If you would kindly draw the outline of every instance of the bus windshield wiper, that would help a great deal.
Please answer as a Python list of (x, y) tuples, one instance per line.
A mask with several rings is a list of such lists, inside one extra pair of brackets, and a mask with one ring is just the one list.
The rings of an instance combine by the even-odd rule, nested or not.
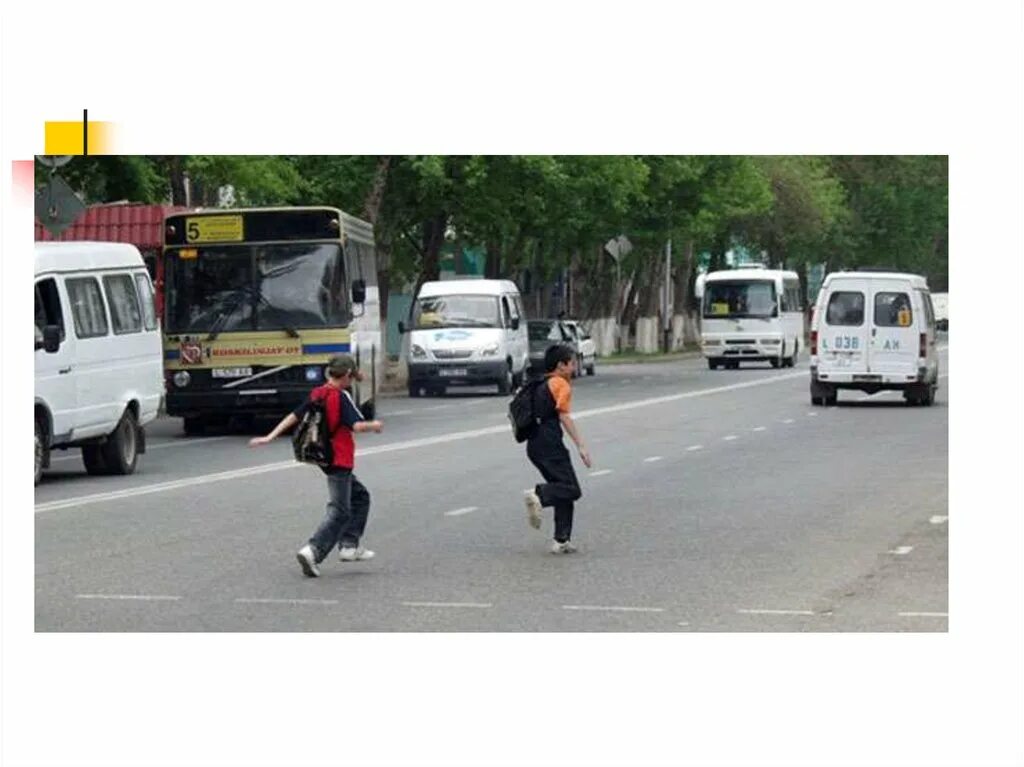
[(215, 340), (221, 331), (228, 318), (233, 314), (249, 290), (248, 288), (238, 288), (225, 303), (224, 311), (220, 313), (211, 325), (210, 332), (206, 339), (207, 342)]
[(300, 337), (298, 331), (284, 320), (288, 316), (284, 311), (269, 301), (262, 292), (254, 289), (253, 293), (260, 303), (270, 310), (276, 313), (281, 320), (281, 324), (290, 337), (296, 338)]

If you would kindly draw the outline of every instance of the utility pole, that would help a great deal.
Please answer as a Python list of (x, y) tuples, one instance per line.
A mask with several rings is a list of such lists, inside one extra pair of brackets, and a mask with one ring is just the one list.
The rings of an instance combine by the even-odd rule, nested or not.
[(672, 304), (671, 298), (671, 263), (672, 245), (671, 236), (666, 241), (665, 258), (665, 267), (663, 297), (663, 340), (664, 350), (666, 353), (670, 351), (671, 319)]

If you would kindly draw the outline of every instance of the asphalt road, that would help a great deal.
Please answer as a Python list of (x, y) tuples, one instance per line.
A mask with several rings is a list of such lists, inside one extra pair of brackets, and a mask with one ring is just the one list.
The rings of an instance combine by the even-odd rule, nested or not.
[(574, 408), (596, 464), (590, 472), (576, 462), (585, 495), (576, 509), (576, 555), (550, 555), (551, 510), (540, 533), (527, 526), (521, 494), (539, 479), (507, 427), (505, 399), (478, 389), (443, 398), (386, 398), (378, 406), (385, 433), (360, 436), (356, 473), (372, 492), (373, 504), (365, 544), (378, 554), (367, 563), (324, 562), (321, 579), (304, 579), (293, 556), (324, 514), (325, 482), (318, 470), (293, 463), (287, 438), (260, 450), (245, 447), (252, 429), (186, 439), (176, 419), (162, 419), (148, 428), (149, 450), (133, 477), (86, 477), (77, 451), (58, 455), (36, 491), (36, 629), (48, 631), (707, 631), (716, 632), (947, 631), (948, 623), (948, 357), (942, 351), (942, 382), (934, 407), (907, 407), (898, 394), (841, 393), (838, 408), (810, 406), (806, 358), (792, 371), (761, 366), (711, 372), (699, 358), (670, 363), (604, 366), (575, 384)]

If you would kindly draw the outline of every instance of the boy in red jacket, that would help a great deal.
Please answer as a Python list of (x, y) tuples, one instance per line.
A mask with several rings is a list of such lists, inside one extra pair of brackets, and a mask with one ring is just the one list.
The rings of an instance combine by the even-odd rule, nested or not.
[(306, 402), (282, 420), (267, 436), (250, 439), (250, 447), (266, 445), (297, 424), (312, 401), (324, 400), (328, 427), (332, 434), (333, 464), (322, 469), (327, 476), (329, 498), (325, 517), (306, 545), (297, 552), (297, 559), (305, 575), (309, 577), (319, 577), (319, 565), (337, 543), (340, 550), (340, 559), (345, 562), (371, 559), (375, 553), (359, 545), (368, 519), (371, 495), (353, 473), (355, 448), (354, 433), (382, 432), (381, 421), (365, 419), (347, 390), (351, 382), (359, 376), (355, 361), (349, 354), (339, 354), (330, 359), (327, 366), (327, 383), (314, 389)]

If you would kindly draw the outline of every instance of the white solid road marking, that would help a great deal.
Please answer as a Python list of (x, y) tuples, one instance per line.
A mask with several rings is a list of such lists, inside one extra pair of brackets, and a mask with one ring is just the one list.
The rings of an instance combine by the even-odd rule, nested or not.
[[(215, 473), (116, 491), (78, 496), (35, 505), (35, 512), (40, 513), (169, 491), (222, 481), (244, 478), (274, 471), (308, 467), (293, 460), (289, 460), (229, 471)], [(575, 416), (575, 420), (594, 416), (627, 411), (650, 406), (766, 385), (806, 376), (805, 371), (766, 377), (751, 381), (640, 400), (578, 412)], [(364, 459), (372, 455), (412, 449), (498, 434), (509, 434), (510, 426), (505, 424), (370, 447), (359, 451), (360, 458)]]
[(182, 596), (157, 595), (108, 594), (78, 594), (75, 598), (82, 599), (130, 600), (147, 601), (176, 601), (181, 600)]
[(757, 426), (759, 427), (755, 427), (751, 430), (754, 432), (761, 432), (766, 431), (767, 427), (763, 426)]
[(697, 445), (692, 445), (686, 448), (687, 453), (688, 452), (697, 451), (703, 449), (703, 445), (699, 444), (695, 444)]
[(733, 441), (739, 438), (735, 435), (728, 435), (724, 437), (723, 438), (724, 441)]
[(901, 617), (948, 617), (948, 612), (900, 612), (897, 614)]
[[(185, 439), (167, 442), (151, 443), (147, 443), (147, 452), (151, 450), (172, 447), (178, 447), (196, 443), (210, 443), (222, 440), (228, 439), (228, 436), (217, 436), (219, 437)], [(74, 460), (82, 460), (79, 453), (74, 455), (66, 455), (51, 458), (51, 463)]]
[(815, 612), (807, 610), (764, 609), (740, 609), (736, 611), (741, 614), (760, 615), (800, 615), (813, 616)]
[(649, 607), (613, 606), (579, 605), (563, 605), (562, 609), (568, 610), (587, 611), (606, 611), (629, 612), (664, 612), (665, 608)]
[(592, 477), (596, 477), (603, 476), (614, 472), (610, 469), (601, 469), (603, 470), (598, 470), (590, 473), (589, 476)]
[(297, 599), (275, 598), (239, 598), (234, 600), (235, 603), (244, 604), (280, 604), (325, 605), (338, 604), (338, 600), (322, 599)]
[(948, 516), (935, 515), (935, 516), (930, 517), (929, 521), (933, 524), (940, 524), (944, 523), (948, 521)]
[(809, 417), (817, 417), (818, 415), (818, 413), (811, 411), (813, 412), (808, 412), (807, 415)]
[(894, 549), (887, 552), (894, 555), (905, 555), (912, 551), (914, 547), (912, 546), (899, 546)]
[(664, 458), (661, 456), (652, 456), (644, 459), (643, 458), (644, 462), (651, 463), (659, 461), (660, 461)]
[(442, 607), (465, 608), (489, 608), (494, 605), (491, 603), (447, 602), (402, 602), (401, 605), (409, 607)]
[(478, 510), (478, 507), (472, 506), (474, 507), (467, 507), (445, 512), (444, 515), (447, 516), (457, 516), (467, 514), (472, 512)]

